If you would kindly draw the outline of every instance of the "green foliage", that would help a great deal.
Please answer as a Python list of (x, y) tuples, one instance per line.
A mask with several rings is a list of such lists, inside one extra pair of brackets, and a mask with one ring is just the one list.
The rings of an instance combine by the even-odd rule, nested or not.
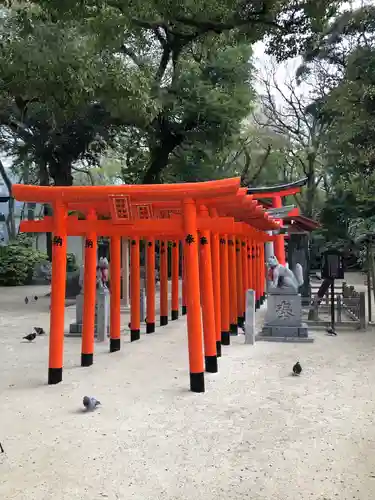
[(17, 158), (19, 164), (36, 164), (37, 179), (47, 183), (50, 176), (56, 184), (72, 184), (71, 168), (75, 162), (82, 161), (89, 165), (98, 164), (101, 152), (111, 144), (116, 130), (123, 125), (119, 117), (130, 116), (136, 112), (139, 120), (148, 102), (144, 95), (144, 82), (131, 66), (98, 50), (95, 35), (84, 32), (76, 23), (56, 23), (36, 15), (30, 8), (19, 11), (8, 11), (6, 16), (0, 19), (0, 126), (3, 138), (0, 145), (5, 152)]
[[(148, 30), (150, 34), (164, 28), (176, 38), (185, 39), (185, 43), (192, 39), (211, 33), (219, 34), (225, 31), (236, 29), (242, 35), (246, 36), (251, 44), (267, 35), (269, 48), (280, 60), (292, 57), (312, 46), (318, 35), (336, 12), (342, 2), (335, 0), (325, 0), (317, 2), (313, 0), (268, 0), (267, 2), (234, 0), (227, 0), (220, 2), (213, 0), (198, 1), (184, 0), (177, 2), (173, 0), (155, 0), (147, 2), (137, 0), (130, 2), (123, 0), (109, 0), (105, 2), (94, 0), (79, 2), (72, 0), (40, 0), (33, 3), (48, 9), (55, 18), (74, 19), (85, 19), (87, 25), (96, 32), (100, 33), (101, 41), (105, 40), (108, 44), (123, 43), (123, 31)], [(147, 36), (143, 42), (147, 46)]]
[(185, 127), (185, 132), (180, 145), (175, 148), (170, 159), (170, 167), (162, 176), (164, 182), (173, 179), (183, 181), (206, 180), (216, 178), (219, 174), (217, 160), (219, 154), (227, 148), (239, 134), (242, 120), (249, 114), (254, 98), (254, 92), (251, 85), (252, 67), (250, 60), (251, 56), (251, 47), (246, 43), (240, 43), (229, 35), (222, 35), (214, 39), (194, 44), (191, 52), (180, 58), (181, 69), (166, 97), (168, 104), (163, 106), (163, 116), (173, 130)]
[(322, 91), (314, 104), (318, 119), (327, 126), (324, 140), (327, 156), (334, 182), (345, 180), (349, 185), (354, 181), (357, 189), (364, 176), (369, 181), (371, 176), (375, 171), (375, 51), (375, 6), (367, 6), (351, 11), (346, 11), (335, 20), (316, 46), (306, 57), (305, 69), (308, 66), (309, 71), (317, 70), (315, 75)]
[(328, 196), (320, 218), (323, 225), (325, 238), (336, 245), (343, 246), (358, 259), (360, 254), (356, 242), (363, 235), (374, 230), (375, 186), (375, 7), (370, 5), (354, 10), (348, 10), (342, 13), (320, 37), (320, 41), (306, 54), (304, 66), (298, 71), (301, 77), (308, 78), (312, 74), (315, 79), (315, 102), (309, 107), (323, 127), (321, 146), (325, 154), (325, 178), (329, 183)]
[[(162, 0), (125, 2), (121, 0), (75, 2), (71, 1), (40, 0), (32, 2), (20, 2), (1, 20), (0, 85), (6, 91), (0, 97), (0, 116), (8, 138), (2, 146), (22, 164), (36, 164), (37, 178), (46, 184), (50, 175), (57, 184), (71, 184), (73, 165), (78, 162), (97, 165), (99, 155), (109, 147), (123, 146), (125, 159), (122, 178), (134, 182), (159, 182), (163, 180), (163, 171), (169, 163), (181, 173), (202, 159), (216, 157), (238, 131), (241, 118), (248, 112), (251, 99), (247, 86), (249, 73), (245, 58), (250, 56), (250, 45), (266, 37), (269, 50), (280, 60), (293, 56), (311, 46), (340, 3), (334, 0), (316, 1), (299, 1), (274, 0), (266, 2), (234, 0), (197, 2)], [(239, 65), (233, 70), (236, 58)]]
[(47, 255), (32, 248), (32, 239), (22, 234), (18, 239), (6, 246), (1, 248), (0, 267), (0, 286), (12, 286), (29, 284), (32, 280), (34, 267), (38, 263), (47, 260)]
[(335, 161), (335, 172), (349, 180), (355, 176), (362, 176), (369, 177), (375, 171), (375, 52), (375, 48), (359, 48), (352, 53), (348, 59), (344, 77), (338, 86), (331, 91), (327, 98), (324, 108), (325, 114), (330, 114), (332, 121), (327, 138), (331, 151), (331, 156)]

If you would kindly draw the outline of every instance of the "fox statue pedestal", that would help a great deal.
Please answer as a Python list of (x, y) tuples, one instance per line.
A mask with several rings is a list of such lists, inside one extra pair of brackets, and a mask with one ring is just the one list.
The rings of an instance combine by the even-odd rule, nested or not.
[(302, 322), (302, 309), (301, 296), (298, 292), (298, 288), (303, 282), (302, 266), (297, 264), (294, 272), (278, 263), (276, 258), (272, 256), (268, 260), (268, 265), (270, 269), (270, 285), (268, 293), (267, 305), (267, 309), (264, 326), (260, 334), (257, 335), (256, 340), (277, 341), (308, 342), (313, 342), (313, 339), (308, 337), (307, 325)]
[(301, 295), (290, 292), (285, 292), (281, 294), (272, 294), (268, 295), (266, 316), (264, 325), (260, 334), (257, 335), (256, 340), (277, 341), (313, 342), (313, 339), (308, 337), (307, 325), (302, 322), (302, 312)]

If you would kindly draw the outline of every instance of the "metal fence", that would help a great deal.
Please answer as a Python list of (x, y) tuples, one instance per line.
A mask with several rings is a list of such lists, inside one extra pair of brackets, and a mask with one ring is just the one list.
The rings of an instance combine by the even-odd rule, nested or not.
[[(367, 327), (366, 308), (366, 297), (365, 292), (360, 292), (356, 291), (354, 286), (348, 286), (345, 282), (341, 287), (335, 285), (334, 300), (334, 305), (335, 323), (339, 326), (344, 326), (363, 330)], [(312, 286), (312, 295), (315, 291), (315, 296), (312, 300), (307, 314), (306, 322), (312, 326), (323, 327), (330, 326), (331, 322), (331, 291), (329, 288), (322, 299), (318, 300), (316, 296), (317, 288)]]

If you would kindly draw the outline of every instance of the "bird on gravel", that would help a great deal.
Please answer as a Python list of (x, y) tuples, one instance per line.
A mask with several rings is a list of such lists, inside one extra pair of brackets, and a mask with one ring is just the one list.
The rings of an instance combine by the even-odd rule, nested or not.
[(25, 340), (28, 340), (30, 342), (34, 340), (35, 340), (36, 336), (36, 333), (34, 332), (29, 334), (22, 338)]
[(328, 334), (328, 335), (337, 336), (337, 332), (331, 327), (328, 327), (326, 330)]
[(44, 335), (45, 333), (44, 329), (41, 327), (34, 327), (34, 331), (39, 335)]
[(293, 367), (293, 374), (296, 375), (300, 375), (302, 371), (302, 368), (299, 362), (297, 360), (297, 362)]
[(98, 405), (101, 405), (100, 401), (93, 397), (84, 396), (83, 400), (83, 404), (86, 409), (86, 410), (91, 411), (95, 410)]
[(28, 304), (29, 302), (28, 296), (27, 298), (26, 296), (24, 300), (25, 304)]

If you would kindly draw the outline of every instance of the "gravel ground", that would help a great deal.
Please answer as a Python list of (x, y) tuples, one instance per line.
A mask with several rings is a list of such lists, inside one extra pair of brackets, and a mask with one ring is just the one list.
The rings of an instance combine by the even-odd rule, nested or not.
[[(0, 439), (5, 451), (0, 457), (0, 498), (6, 500), (86, 500), (106, 499), (167, 500), (227, 500), (248, 498), (252, 500), (321, 500), (346, 499), (371, 500), (375, 499), (375, 429), (373, 424), (375, 380), (375, 331), (342, 333), (337, 337), (330, 337), (321, 332), (313, 333), (315, 344), (258, 343), (254, 346), (244, 345), (243, 335), (232, 339), (232, 346), (223, 348), (219, 374), (206, 374), (206, 394), (193, 394), (187, 390), (189, 385), (185, 317), (130, 345), (125, 334), (121, 352), (109, 354), (106, 344), (97, 345), (94, 365), (89, 368), (80, 368), (80, 339), (66, 338), (64, 381), (56, 386), (47, 386), (48, 337), (38, 337), (35, 343), (23, 343), (19, 339), (34, 326), (48, 327), (48, 304), (46, 300), (26, 306), (22, 299), (34, 291), (24, 289), (0, 289), (1, 308), (0, 323)], [(104, 404), (95, 412), (86, 414), (80, 409), (84, 394), (97, 396)], [(302, 377), (291, 377), (291, 367), (299, 359), (303, 367)], [(74, 316), (74, 308), (68, 308), (67, 325)], [(262, 322), (262, 313), (258, 313), (258, 323)]]

